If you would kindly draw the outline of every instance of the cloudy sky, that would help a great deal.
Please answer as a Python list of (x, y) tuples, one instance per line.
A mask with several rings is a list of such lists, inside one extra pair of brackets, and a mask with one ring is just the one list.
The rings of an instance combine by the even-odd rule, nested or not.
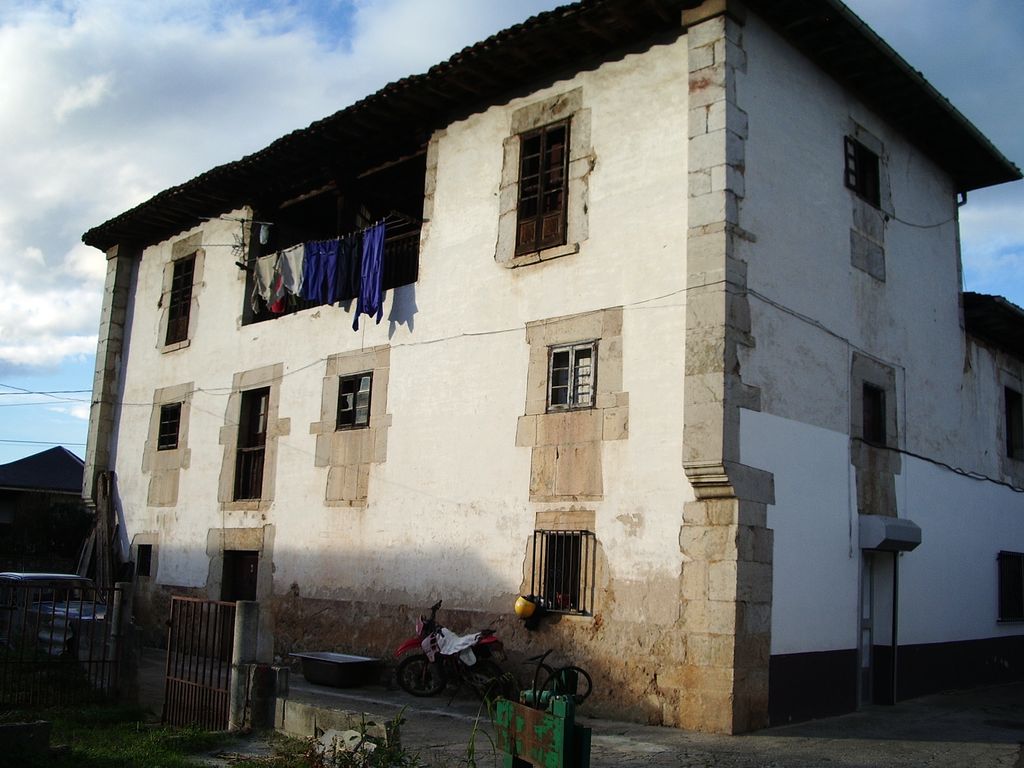
[[(172, 185), (258, 149), (278, 137), (333, 112), (401, 76), (422, 71), (461, 48), (561, 2), (555, 0), (22, 0), (0, 0), (0, 266), (7, 295), (0, 303), (0, 464), (60, 443), (83, 455), (104, 269), (103, 255), (80, 242), (81, 233)], [(848, 0), (848, 4), (1020, 166), (1024, 160), (1024, 1), (1011, 0)], [(1024, 183), (973, 193), (961, 215), (966, 288), (1004, 295), (1024, 306)]]

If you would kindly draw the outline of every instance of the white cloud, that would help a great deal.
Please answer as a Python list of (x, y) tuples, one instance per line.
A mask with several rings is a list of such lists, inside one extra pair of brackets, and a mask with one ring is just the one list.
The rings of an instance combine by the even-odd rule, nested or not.
[(87, 336), (59, 336), (52, 334), (35, 335), (31, 340), (22, 339), (15, 343), (9, 343), (0, 335), (0, 369), (21, 368), (51, 368), (61, 363), (66, 359), (96, 354), (97, 335)]
[(63, 406), (53, 406), (48, 408), (49, 411), (69, 415), (76, 419), (84, 421), (88, 421), (90, 412), (90, 406), (87, 402), (82, 404)]
[(54, 109), (54, 115), (58, 122), (62, 121), (71, 113), (86, 108), (94, 107), (100, 104), (108, 93), (110, 89), (111, 75), (94, 75), (82, 82), (66, 88)]

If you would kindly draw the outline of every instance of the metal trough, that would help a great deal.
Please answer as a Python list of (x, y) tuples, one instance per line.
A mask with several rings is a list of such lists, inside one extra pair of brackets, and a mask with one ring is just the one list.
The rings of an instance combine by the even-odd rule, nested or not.
[(379, 676), (379, 670), (382, 663), (381, 659), (369, 657), (329, 652), (296, 652), (288, 655), (301, 660), (303, 677), (310, 683), (335, 687), (353, 687), (376, 682)]

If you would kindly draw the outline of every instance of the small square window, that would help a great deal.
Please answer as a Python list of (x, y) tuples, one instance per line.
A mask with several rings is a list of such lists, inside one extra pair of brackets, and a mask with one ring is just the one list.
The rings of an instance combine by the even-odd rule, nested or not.
[(137, 546), (136, 567), (136, 575), (148, 577), (151, 576), (152, 558), (152, 544), (140, 544)]
[(549, 359), (548, 394), (548, 411), (566, 410), (592, 408), (596, 383), (596, 342), (551, 347)]
[(182, 403), (170, 403), (161, 406), (157, 447), (158, 451), (174, 450), (178, 448), (179, 440), (181, 409)]
[(863, 386), (862, 403), (863, 420), (862, 437), (866, 442), (878, 445), (885, 445), (887, 437), (886, 430), (886, 401), (884, 389), (865, 382)]
[(594, 607), (594, 596), (596, 540), (593, 532), (581, 530), (535, 530), (534, 537), (531, 593), (542, 600), (545, 609), (552, 612), (573, 614), (592, 615)]
[(867, 202), (876, 208), (881, 208), (880, 160), (877, 154), (858, 141), (848, 136), (845, 139), (845, 182), (846, 186)]
[(340, 377), (336, 428), (337, 430), (367, 428), (369, 424), (372, 384), (372, 371)]
[(1020, 553), (1001, 551), (998, 556), (999, 601), (998, 612), (999, 621), (1024, 621), (1024, 554)]
[(195, 254), (175, 261), (173, 267), (172, 282), (168, 306), (168, 320), (165, 344), (169, 345), (187, 340), (195, 266)]
[(1005, 409), (1006, 427), (1005, 431), (1006, 453), (1007, 457), (1020, 460), (1024, 459), (1024, 404), (1021, 393), (1007, 387), (1003, 389), (1005, 394)]

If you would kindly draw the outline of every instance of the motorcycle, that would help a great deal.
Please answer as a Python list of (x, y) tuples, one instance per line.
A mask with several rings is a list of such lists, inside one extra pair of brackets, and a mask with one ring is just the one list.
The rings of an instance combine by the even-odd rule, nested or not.
[(480, 697), (485, 699), (508, 694), (509, 680), (495, 659), (505, 660), (504, 648), (493, 629), (484, 629), (470, 635), (460, 636), (437, 623), (436, 615), (443, 601), (439, 601), (432, 606), (429, 618), (421, 615), (416, 625), (416, 636), (408, 638), (394, 652), (395, 659), (415, 650), (421, 651), (404, 657), (396, 669), (396, 681), (401, 688), (414, 696), (425, 697), (437, 695), (450, 684), (466, 684)]

